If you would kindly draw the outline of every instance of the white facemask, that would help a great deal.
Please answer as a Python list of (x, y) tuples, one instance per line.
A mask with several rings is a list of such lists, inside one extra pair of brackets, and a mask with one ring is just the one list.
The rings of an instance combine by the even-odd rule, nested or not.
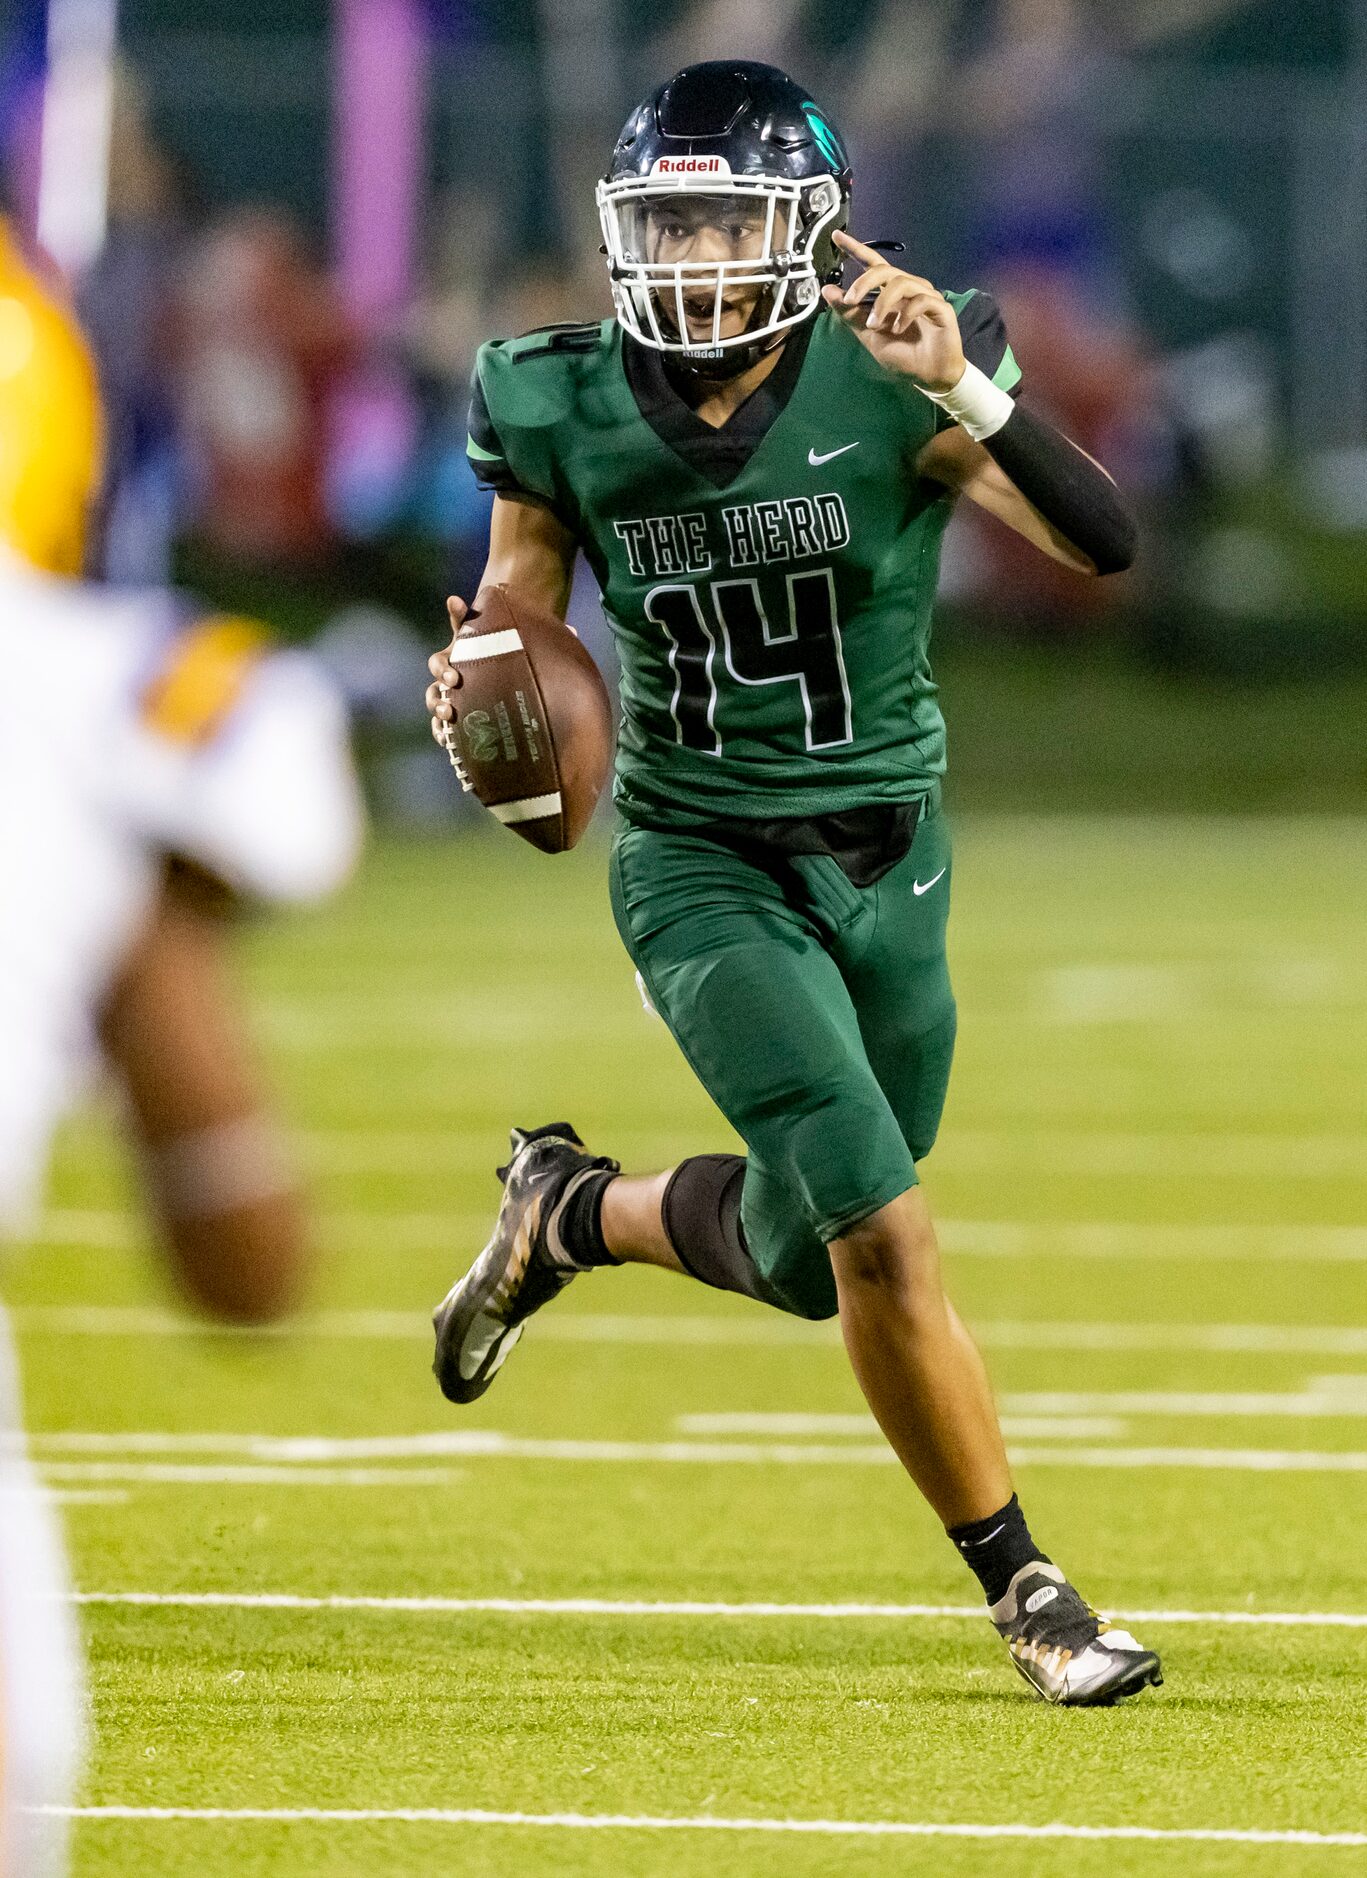
[(649, 174), (599, 182), (597, 195), (618, 321), (638, 342), (663, 352), (704, 358), (756, 344), (799, 323), (816, 309), (821, 289), (813, 258), (817, 242), (839, 215), (842, 192), (832, 175), (797, 181), (759, 175), (733, 176), (724, 157), (660, 158)]

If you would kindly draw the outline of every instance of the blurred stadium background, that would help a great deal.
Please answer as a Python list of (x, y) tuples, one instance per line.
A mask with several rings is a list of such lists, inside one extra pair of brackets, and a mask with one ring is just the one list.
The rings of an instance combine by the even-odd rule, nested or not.
[[(392, 818), (429, 821), (459, 812), (411, 707), (417, 650), (440, 633), (442, 594), (475, 584), (487, 509), (462, 460), (468, 367), (481, 337), (608, 311), (591, 186), (627, 106), (663, 69), (721, 46), (785, 64), (828, 101), (855, 151), (857, 227), (906, 240), (916, 267), (952, 287), (982, 282), (1000, 296), (1035, 396), (1110, 464), (1146, 512), (1147, 552), (1129, 580), (1077, 584), (990, 524), (962, 520), (951, 534), (938, 643), (955, 739), (955, 798), (963, 804), (1296, 807), (1358, 803), (1367, 789), (1362, 720), (1367, 691), (1367, 129), (1367, 12), (1357, 0), (1134, 0), (1107, 8), (1064, 0), (758, 0), (631, 7), (608, 0), (296, 0), (284, 7), (253, 1), (5, 0), (4, 154), (11, 201), (71, 274), (102, 365), (114, 439), (103, 561), (111, 579), (176, 576), (215, 601), (243, 605), (322, 645), (360, 708), (377, 803)], [(49, 44), (62, 108), (41, 114)], [(578, 619), (602, 649), (594, 595), (582, 594)]]
[[(1367, 7), (1362, 0), (665, 0), (646, 8), (605, 0), (0, 0), (5, 196), (71, 284), (100, 360), (112, 439), (100, 558), (109, 581), (173, 580), (313, 645), (348, 690), (377, 829), (362, 875), (335, 905), (249, 930), (241, 955), (258, 1031), (316, 1188), (326, 1272), (311, 1329), (269, 1341), (203, 1333), (169, 1306), (107, 1117), (81, 1115), (63, 1137), (45, 1229), (7, 1271), (39, 1460), (63, 1496), (87, 1623), (97, 1733), (87, 1799), (136, 1807), (461, 1807), (1360, 1831), (1361, 1787), (1345, 1744), (1362, 1725), (1367, 998)], [(1032, 394), (1113, 468), (1145, 514), (1143, 560), (1124, 580), (1073, 584), (985, 523), (954, 521), (937, 636), (959, 844), (953, 955), (964, 1037), (943, 1138), (927, 1171), (959, 1300), (987, 1343), (1039, 1528), (1115, 1607), (1148, 1612), (1171, 1682), (1151, 1708), (1049, 1736), (965, 1621), (677, 1620), (402, 1610), (388, 1597), (964, 1601), (956, 1560), (886, 1473), (835, 1339), (640, 1271), (578, 1285), (530, 1336), (497, 1394), (455, 1424), (426, 1375), (426, 1312), (484, 1233), (506, 1124), (561, 1114), (638, 1169), (727, 1142), (661, 1029), (643, 1020), (607, 912), (600, 843), (552, 864), (480, 824), (429, 739), (420, 699), (446, 593), (476, 586), (487, 510), (463, 462), (467, 373), (480, 338), (607, 311), (591, 183), (629, 103), (675, 64), (728, 52), (781, 62), (828, 104), (855, 152), (857, 232), (897, 238), (932, 279), (998, 293)], [(636, 1842), (597, 1833), (452, 1839), (442, 1826), (315, 1826), (182, 1828), (106, 1820), (78, 1838), (78, 1872), (783, 1872), (829, 1872), (830, 1846)], [(1056, 1872), (1282, 1872), (1285, 1849), (1050, 1846)], [(258, 1595), (377, 1598), (373, 1609), (253, 1609)], [(849, 1871), (906, 1871), (895, 1843), (849, 1850)], [(595, 594), (582, 589), (574, 620), (610, 670)], [(1036, 1848), (994, 1845), (995, 1878), (1040, 1869)], [(979, 1874), (983, 1847), (942, 1843), (937, 1871)], [(1293, 1621), (1233, 1629), (1255, 1607)], [(201, 1593), (222, 1608), (138, 1602)]]

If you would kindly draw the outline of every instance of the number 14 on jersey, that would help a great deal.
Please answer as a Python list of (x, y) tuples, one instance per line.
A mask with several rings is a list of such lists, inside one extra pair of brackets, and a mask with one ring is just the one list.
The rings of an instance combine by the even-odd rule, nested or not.
[(797, 686), (805, 718), (805, 747), (809, 752), (838, 747), (853, 741), (850, 696), (831, 570), (821, 568), (786, 576), (787, 620), (777, 630), (766, 613), (757, 579), (747, 578), (700, 583), (711, 602), (712, 620), (707, 619), (698, 584), (668, 584), (655, 587), (646, 595), (644, 614), (668, 636), (675, 685), (670, 707), (678, 744), (720, 756), (727, 723), (726, 695), (733, 684), (738, 702), (743, 687)]

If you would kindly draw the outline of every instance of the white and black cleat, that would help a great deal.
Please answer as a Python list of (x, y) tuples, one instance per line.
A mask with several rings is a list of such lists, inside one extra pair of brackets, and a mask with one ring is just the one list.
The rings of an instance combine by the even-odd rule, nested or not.
[(1130, 1634), (1099, 1617), (1053, 1564), (1037, 1560), (1019, 1569), (1003, 1597), (989, 1608), (989, 1615), (1007, 1645), (1017, 1670), (1048, 1703), (1069, 1706), (1110, 1706), (1163, 1681), (1159, 1656), (1144, 1649)]
[(505, 1190), (491, 1239), (465, 1275), (432, 1314), (437, 1339), (433, 1369), (445, 1397), (464, 1405), (481, 1397), (519, 1339), (526, 1320), (585, 1268), (573, 1260), (560, 1234), (559, 1221), (564, 1203), (585, 1178), (598, 1171), (619, 1172), (619, 1163), (589, 1154), (573, 1127), (566, 1123), (530, 1130), (512, 1129), (510, 1163), (497, 1171)]

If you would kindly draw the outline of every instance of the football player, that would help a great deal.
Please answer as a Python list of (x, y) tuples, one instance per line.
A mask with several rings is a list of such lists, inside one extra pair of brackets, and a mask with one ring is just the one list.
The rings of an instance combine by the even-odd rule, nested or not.
[[(625, 1176), (564, 1123), (514, 1131), (502, 1205), (490, 1243), (436, 1311), (436, 1375), (452, 1401), (474, 1401), (489, 1385), (532, 1314), (582, 1271), (626, 1261), (660, 1265), (813, 1320), (838, 1314), (852, 1367), (885, 1435), (983, 1587), (991, 1618), (1022, 1675), (1051, 1703), (1107, 1705), (1161, 1680), (1159, 1658), (1098, 1617), (1033, 1539), (1013, 1488), (985, 1367), (943, 1289), (935, 1234), (916, 1171), (936, 1139), (957, 1022), (944, 949), (953, 864), (940, 794), (945, 732), (926, 655), (941, 538), (957, 498), (967, 497), (1082, 577), (1124, 570), (1134, 555), (1135, 525), (1106, 473), (1017, 397), (1021, 376), (994, 301), (981, 291), (947, 293), (848, 234), (851, 174), (841, 137), (812, 98), (773, 67), (725, 61), (686, 67), (631, 113), (597, 192), (617, 319), (485, 344), (475, 367), (468, 452), (478, 478), (495, 496), (485, 578), (563, 613), (578, 550), (596, 573), (623, 666), (611, 891), (617, 926), (650, 997), (700, 1080), (747, 1144), (748, 1155), (706, 1154), (644, 1179)], [(461, 708), (459, 670), (438, 653), (428, 700), (440, 742)]]
[[(156, 1225), (182, 1289), (219, 1318), (247, 1323), (277, 1316), (296, 1301), (311, 1267), (302, 1204), (281, 1152), (227, 982), (224, 910), (237, 901), (291, 902), (322, 896), (347, 877), (358, 851), (362, 823), (342, 706), (321, 674), (300, 657), (276, 652), (253, 622), (189, 617), (172, 595), (100, 589), (80, 581), (86, 515), (99, 477), (100, 422), (93, 368), (72, 318), (29, 269), (0, 220), (0, 839), (0, 1243), (24, 1233), (40, 1198), (51, 1134), (90, 1060), (100, 1054), (118, 1091)], [(70, 1781), (76, 1735), (74, 1649), (60, 1596), (60, 1549), (22, 1453), (12, 1366), (0, 1317), (0, 1870), (6, 1877), (57, 1868), (56, 1823), (35, 1808), (61, 1803)]]
[[(198, 1303), (226, 1319), (278, 1317), (303, 1289), (308, 1261), (298, 1194), (286, 1172), (230, 988), (227, 915), (240, 906), (311, 901), (330, 893), (349, 875), (360, 848), (362, 817), (342, 704), (311, 660), (276, 648), (253, 620), (196, 614), (172, 593), (102, 588), (81, 581), (86, 521), (99, 478), (100, 414), (93, 369), (82, 337), (64, 307), (37, 281), (0, 222), (0, 759), (0, 1175), (0, 1215), (26, 1215), (40, 1188), (51, 1129), (95, 1044), (121, 1096), (147, 1194), (178, 1280)], [(75, 708), (66, 674), (79, 673), (81, 707)]]

